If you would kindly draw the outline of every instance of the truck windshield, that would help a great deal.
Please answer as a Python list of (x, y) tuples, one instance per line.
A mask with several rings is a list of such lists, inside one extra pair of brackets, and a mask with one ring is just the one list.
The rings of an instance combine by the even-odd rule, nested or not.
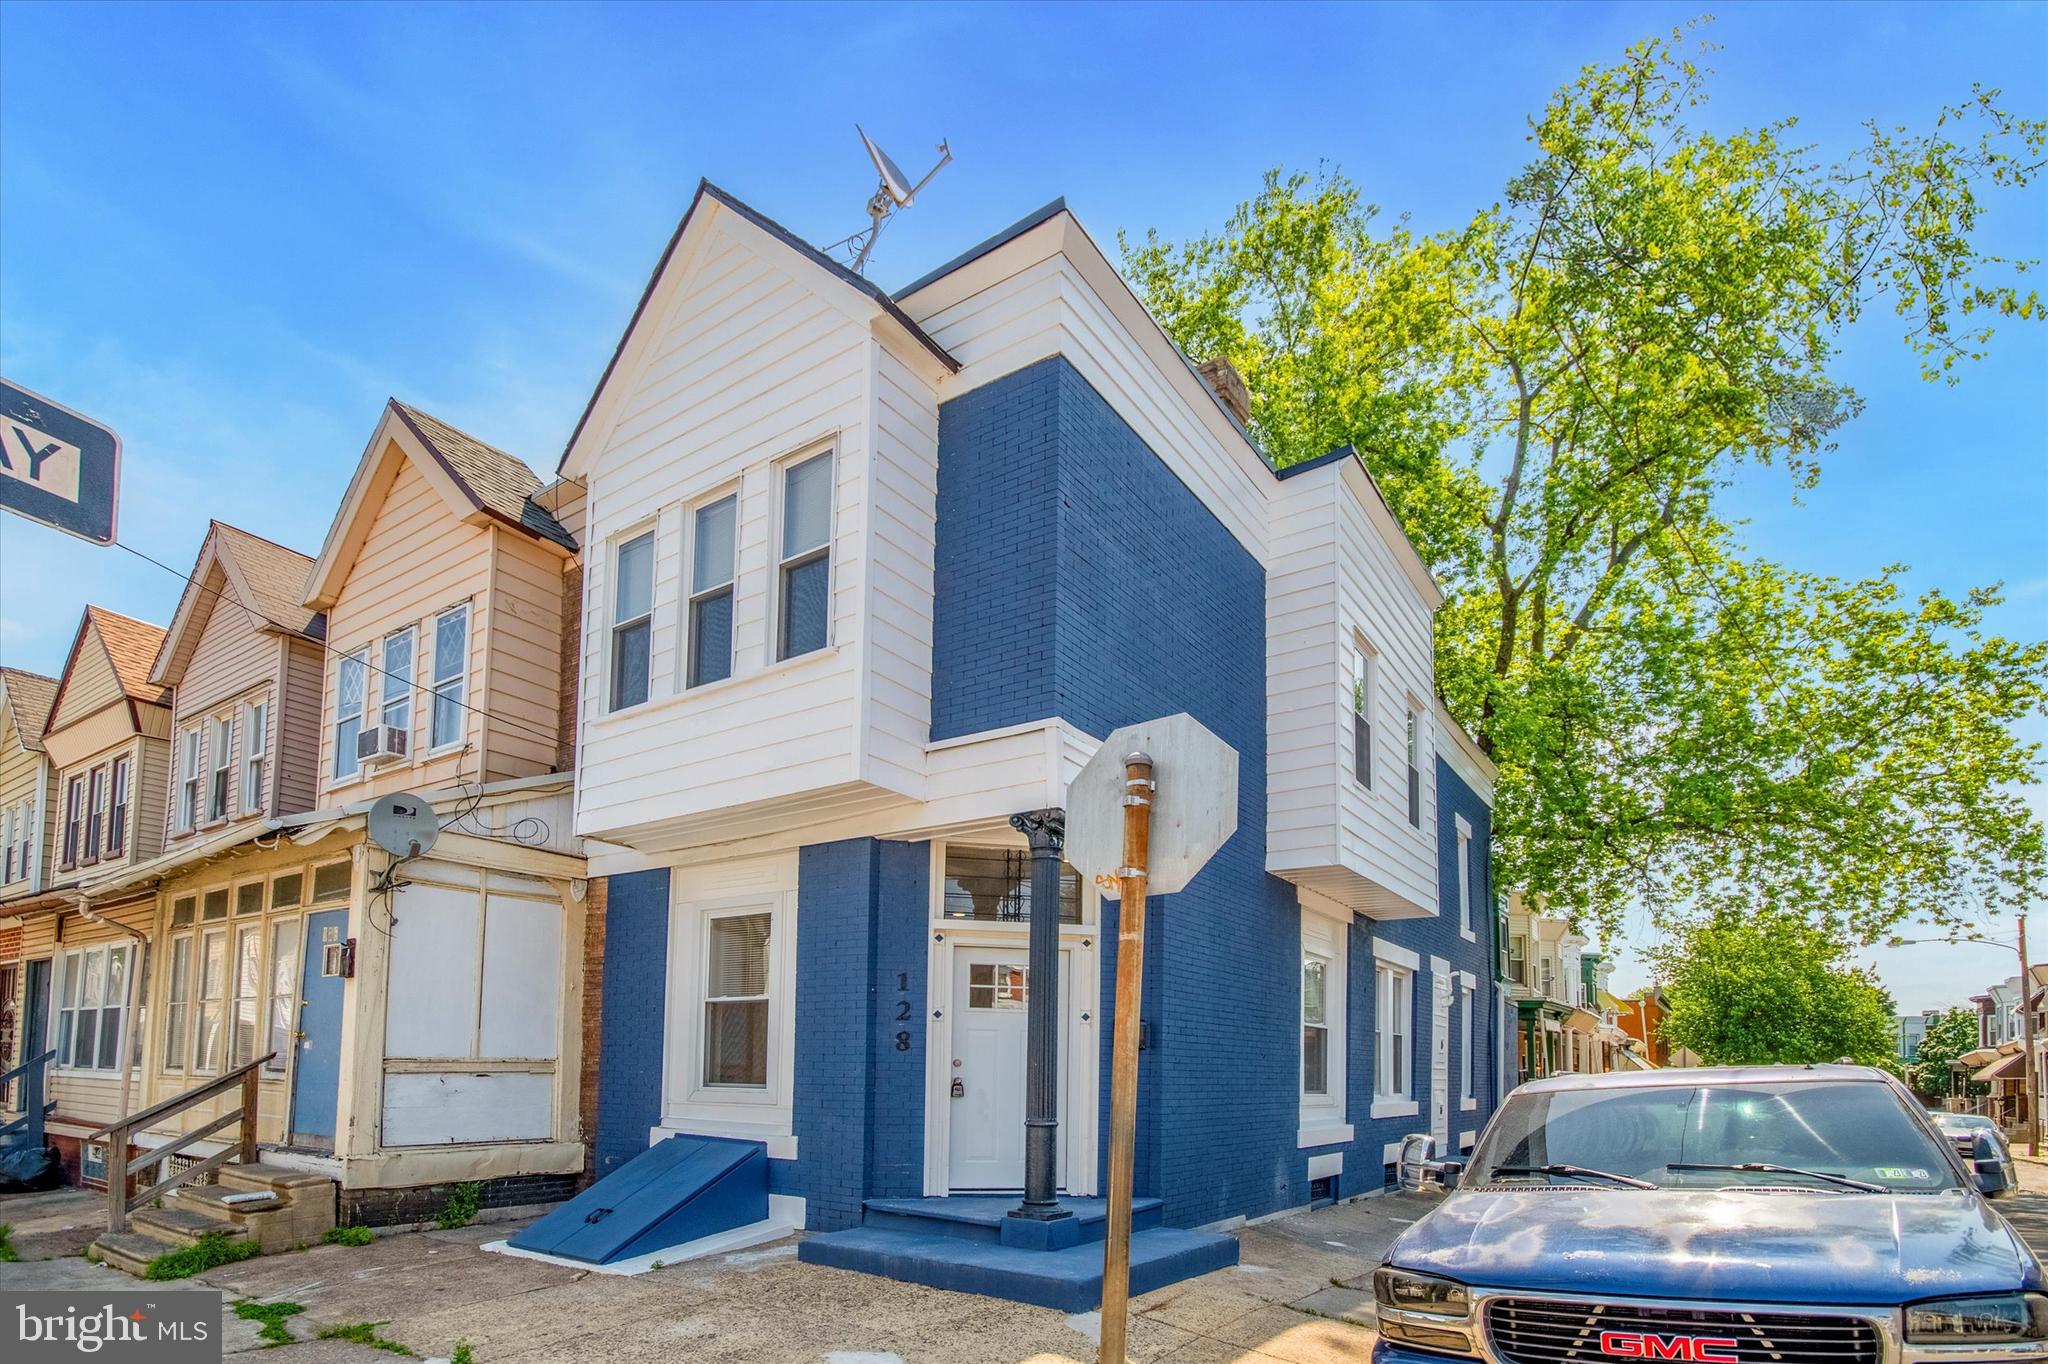
[[(1899, 1192), (1929, 1192), (1959, 1187), (1944, 1151), (1885, 1084), (1874, 1082), (1834, 1081), (1701, 1086), (1646, 1086), (1515, 1093), (1509, 1097), (1472, 1156), (1470, 1183), (1532, 1185), (1594, 1182), (1619, 1189), (1612, 1181), (1576, 1179), (1542, 1168), (1570, 1165), (1639, 1180), (1665, 1188), (1794, 1187), (1836, 1193), (1854, 1192), (1844, 1179)], [(1705, 1165), (1772, 1169), (1672, 1169)]]

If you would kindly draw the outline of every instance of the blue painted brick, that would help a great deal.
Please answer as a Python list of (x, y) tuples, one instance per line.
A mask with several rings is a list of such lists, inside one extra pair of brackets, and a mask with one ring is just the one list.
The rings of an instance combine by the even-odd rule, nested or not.
[(652, 870), (608, 877), (601, 1023), (600, 1066), (595, 1172), (601, 1178), (647, 1148), (650, 1129), (660, 1121), (670, 880), (668, 870)]

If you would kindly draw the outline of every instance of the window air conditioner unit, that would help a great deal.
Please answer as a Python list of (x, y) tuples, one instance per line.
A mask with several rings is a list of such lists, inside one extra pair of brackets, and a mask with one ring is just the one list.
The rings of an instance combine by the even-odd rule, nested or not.
[(357, 736), (356, 756), (359, 763), (366, 768), (404, 760), (407, 756), (409, 735), (404, 728), (384, 725), (375, 725), (363, 729)]

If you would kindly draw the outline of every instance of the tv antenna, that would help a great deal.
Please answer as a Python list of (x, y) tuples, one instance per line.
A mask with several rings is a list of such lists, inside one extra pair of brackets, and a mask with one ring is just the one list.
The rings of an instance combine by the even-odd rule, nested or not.
[(843, 248), (851, 252), (850, 267), (856, 274), (862, 272), (884, 225), (899, 210), (911, 206), (915, 198), (952, 159), (948, 143), (943, 139), (936, 147), (941, 159), (915, 184), (857, 123), (856, 128), (880, 178), (878, 188), (867, 204), (870, 226), (833, 245), (833, 249)]

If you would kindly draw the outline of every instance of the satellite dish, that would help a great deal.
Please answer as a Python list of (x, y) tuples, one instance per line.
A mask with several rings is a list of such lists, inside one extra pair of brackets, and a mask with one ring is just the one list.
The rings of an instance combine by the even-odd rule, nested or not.
[(400, 792), (380, 797), (367, 814), (367, 831), (372, 841), (394, 857), (406, 858), (422, 856), (433, 848), (440, 831), (438, 819), (431, 805), (425, 798), (409, 792)]
[(834, 247), (847, 247), (853, 251), (850, 267), (857, 273), (862, 271), (885, 222), (896, 210), (911, 206), (916, 196), (952, 158), (947, 141), (943, 140), (936, 146), (941, 158), (922, 179), (913, 184), (897, 164), (856, 123), (856, 129), (879, 176), (880, 185), (866, 207), (871, 220), (870, 227), (849, 237)]

